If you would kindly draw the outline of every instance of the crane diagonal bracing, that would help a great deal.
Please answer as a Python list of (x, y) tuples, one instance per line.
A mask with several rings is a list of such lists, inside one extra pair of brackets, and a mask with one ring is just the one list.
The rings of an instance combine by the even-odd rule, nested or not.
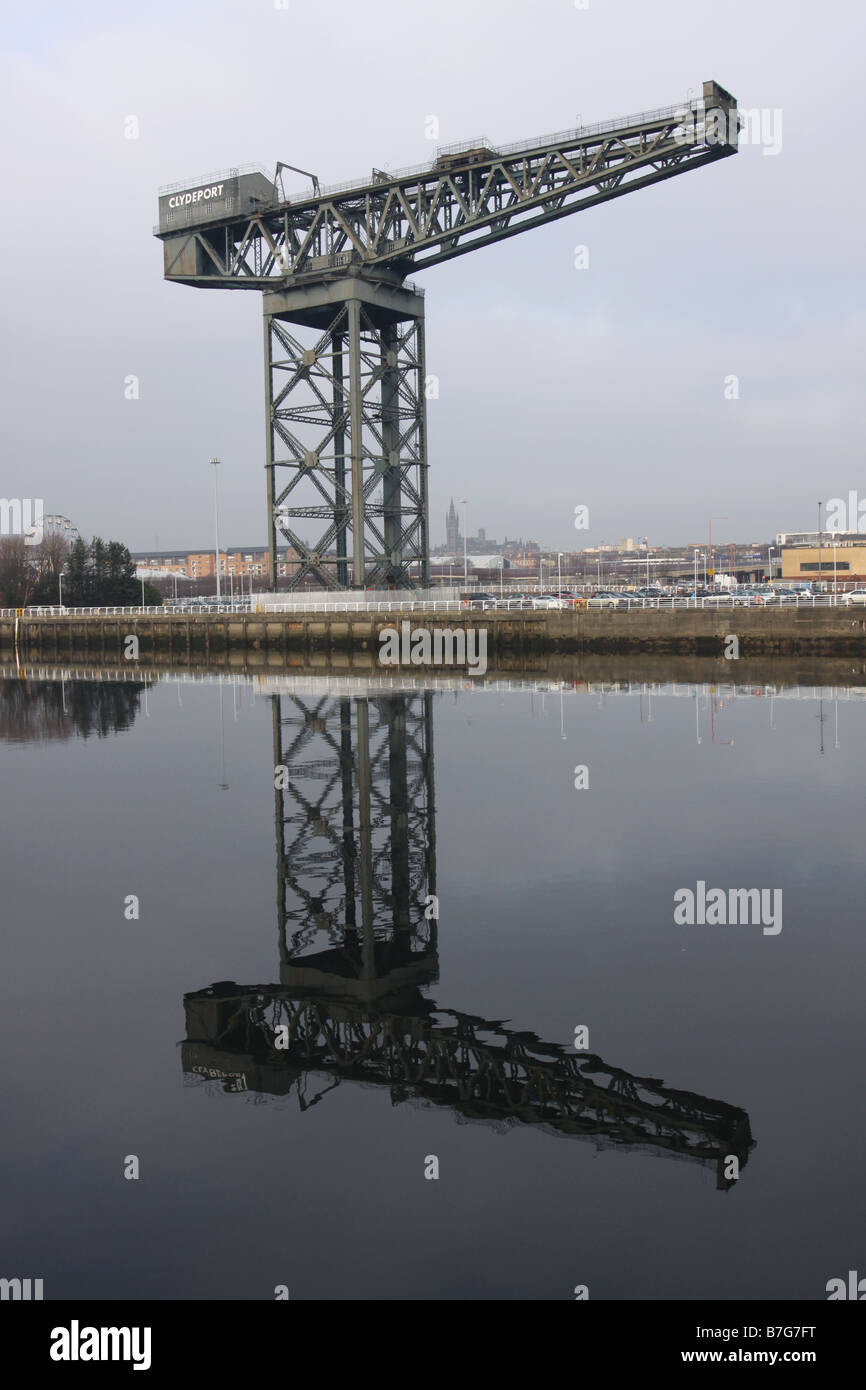
[(368, 178), (334, 188), (314, 187), (287, 199), (280, 180), (234, 170), (196, 185), (162, 190), (158, 234), (164, 245), (164, 278), (196, 287), (255, 289), (263, 293), (266, 374), (267, 498), (271, 589), (278, 581), (277, 531), (289, 545), (290, 588), (310, 582), (327, 587), (403, 587), (428, 581), (427, 471), (423, 294), (404, 282), (408, 275), (736, 153), (739, 122), (734, 97), (715, 82), (704, 82), (701, 100), (498, 149), (485, 139), (441, 150), (429, 166), (396, 172), (373, 171)]

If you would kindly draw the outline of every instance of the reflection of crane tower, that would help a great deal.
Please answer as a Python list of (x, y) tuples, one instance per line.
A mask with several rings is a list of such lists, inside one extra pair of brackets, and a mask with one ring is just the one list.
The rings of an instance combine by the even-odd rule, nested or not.
[(483, 1018), (441, 1009), (421, 991), (438, 976), (436, 920), (425, 916), (425, 902), (436, 890), (431, 695), (409, 693), (366, 699), (275, 697), (273, 709), (274, 764), (287, 769), (287, 785), (276, 792), (280, 983), (246, 986), (223, 982), (187, 995), (183, 1067), (188, 1076), (220, 1083), (225, 1091), (281, 1096), (295, 1090), (303, 1111), (343, 1081), (387, 1086), (394, 1101), (447, 1108), (464, 1118), (504, 1126), (523, 1123), (607, 1145), (629, 1145), (648, 1152), (693, 1159), (714, 1169), (720, 1189), (734, 1185), (725, 1172), (725, 1158), (735, 1155), (742, 1169), (753, 1146), (747, 1114), (739, 1108), (608, 1066), (598, 1056), (576, 1052)]
[(313, 960), (331, 976), (345, 972), (370, 989), (374, 978), (404, 968), (435, 961), (436, 921), (428, 896), (435, 894), (435, 830), (432, 743), (432, 694), (406, 693), (374, 699), (273, 699), (274, 764), (287, 770), (275, 792), (276, 811), (281, 977), (285, 983), (310, 983)]
[(266, 379), (268, 512), (271, 589), (276, 588), (276, 535), (279, 528), (298, 560), (292, 586), (310, 577), (328, 587), (398, 586), (428, 579), (428, 538), (423, 292), (403, 283), (408, 275), (737, 152), (736, 100), (714, 82), (706, 82), (699, 101), (495, 149), (486, 139), (440, 150), (432, 164), (395, 173), (378, 170), (352, 184), (323, 190), (311, 174), (312, 187), (288, 199), (278, 176), (234, 170), (196, 185), (161, 189), (157, 235), (164, 241), (164, 278), (184, 284), (260, 290), (263, 294)]

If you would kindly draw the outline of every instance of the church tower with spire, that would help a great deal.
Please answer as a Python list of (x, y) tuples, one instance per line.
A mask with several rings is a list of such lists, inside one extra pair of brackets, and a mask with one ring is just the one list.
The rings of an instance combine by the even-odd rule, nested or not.
[(452, 497), (449, 510), (446, 514), (446, 549), (450, 552), (456, 552), (459, 547), (459, 532), (458, 515), (455, 508), (453, 497)]

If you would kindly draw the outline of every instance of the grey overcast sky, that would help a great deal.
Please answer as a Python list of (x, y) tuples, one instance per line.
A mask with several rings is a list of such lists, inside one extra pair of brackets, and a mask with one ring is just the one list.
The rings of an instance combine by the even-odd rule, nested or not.
[[(211, 454), (221, 455), (222, 540), (228, 545), (265, 543), (263, 362), (260, 295), (190, 289), (162, 282), (161, 244), (152, 237), (159, 185), (246, 163), (285, 160), (336, 183), (377, 166), (398, 168), (434, 157), (425, 122), (435, 115), (441, 144), (483, 134), (498, 144), (678, 102), (711, 77), (736, 94), (741, 108), (781, 112), (781, 150), (746, 144), (736, 156), (420, 274), (427, 291), (427, 368), (440, 378), (440, 399), (429, 402), (431, 541), (444, 541), (444, 513), (451, 495), (470, 498), (469, 528), (569, 548), (647, 534), (655, 544), (702, 539), (714, 514), (714, 539), (756, 539), (815, 526), (817, 500), (866, 491), (864, 462), (864, 184), (857, 171), (866, 8), (857, 0), (590, 0), (584, 9), (571, 0), (330, 0), (327, 5), (266, 0), (151, 0), (143, 5), (44, 2), (5, 6), (0, 100), (3, 107), (3, 496), (38, 497), (89, 534), (122, 539), (132, 548), (208, 546), (213, 532)], [(572, 527), (577, 503), (590, 507), (590, 531)], [(140, 379), (139, 400), (124, 399), (124, 378)], [(739, 400), (724, 399), (727, 375), (739, 377)], [(574, 268), (576, 245), (589, 248), (589, 269)], [(130, 114), (140, 121), (137, 141), (123, 135)]]

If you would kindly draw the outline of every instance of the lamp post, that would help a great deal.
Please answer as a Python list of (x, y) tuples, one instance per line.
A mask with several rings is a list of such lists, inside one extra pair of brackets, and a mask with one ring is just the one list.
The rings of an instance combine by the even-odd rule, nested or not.
[(833, 535), (833, 546), (834, 582), (834, 604), (836, 603), (838, 590), (837, 583), (837, 540), (838, 532), (834, 530)]
[(61, 568), (58, 575), (59, 587), (59, 606), (62, 612), (63, 610), (62, 582), (63, 576), (63, 572)]
[(709, 572), (715, 580), (715, 570), (713, 558), (712, 543), (712, 519), (730, 519), (726, 516), (717, 516), (708, 518), (709, 528)]
[(694, 548), (694, 585), (695, 597), (698, 585), (697, 576), (698, 554), (698, 549)]
[(561, 598), (562, 590), (561, 565), (562, 552), (558, 552), (558, 593)]
[(467, 515), (468, 499), (464, 498), (460, 499), (463, 510), (464, 550), (464, 586), (468, 586), (468, 532)]
[(817, 507), (818, 517), (818, 579), (819, 593), (822, 576), (822, 523), (821, 514), (822, 502), (818, 501)]
[(218, 602), (221, 594), (220, 583), (220, 570), (219, 553), (220, 549), (219, 536), (218, 486), (218, 475), (217, 470), (221, 460), (215, 456), (208, 461), (214, 469), (214, 495), (215, 517), (215, 554), (216, 576), (216, 597)]

